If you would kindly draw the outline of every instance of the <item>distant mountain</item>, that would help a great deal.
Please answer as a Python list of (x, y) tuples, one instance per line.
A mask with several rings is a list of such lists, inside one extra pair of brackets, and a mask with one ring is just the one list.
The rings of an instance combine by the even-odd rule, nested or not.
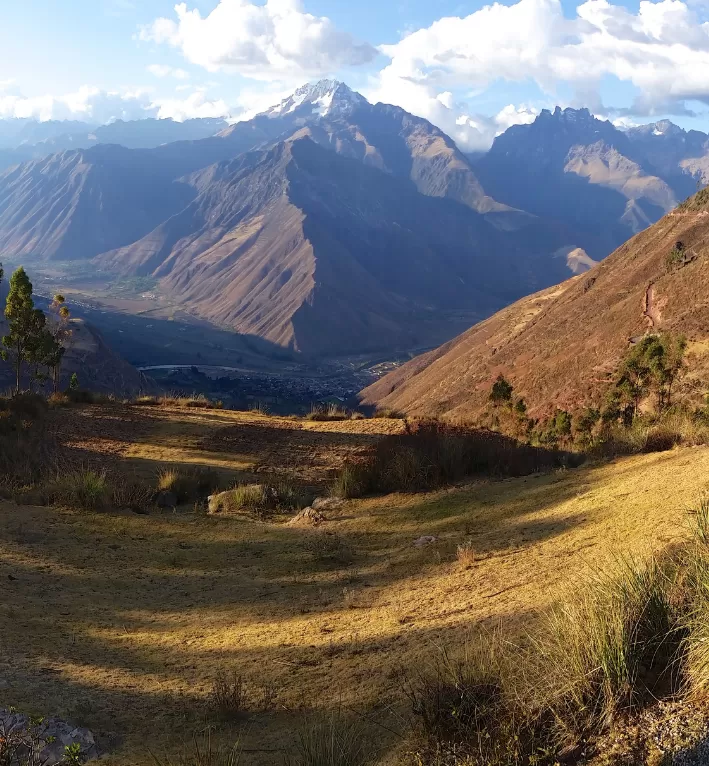
[(97, 259), (97, 264), (121, 274), (151, 275), (186, 310), (220, 325), (308, 353), (349, 353), (435, 344), (515, 298), (553, 283), (592, 263), (563, 225), (547, 222), (495, 200), (481, 185), (471, 165), (451, 139), (427, 121), (385, 104), (372, 105), (341, 83), (327, 80), (302, 88), (267, 112), (204, 139), (174, 142), (150, 149), (127, 149), (113, 145), (67, 152), (27, 163), (0, 174), (0, 249), (11, 254), (48, 259)]
[[(703, 190), (646, 230), (636, 235), (588, 273), (526, 298), (506, 308), (434, 351), (418, 357), (363, 391), (363, 402), (393, 407), (415, 415), (441, 415), (466, 418), (478, 416), (487, 405), (488, 392), (497, 375), (504, 374), (527, 403), (533, 417), (549, 414), (556, 406), (573, 410), (585, 405), (600, 404), (618, 364), (634, 340), (648, 332), (667, 331), (687, 336), (690, 377), (699, 392), (709, 375), (709, 190)], [(667, 258), (677, 242), (682, 242), (685, 260), (668, 270)]]
[(171, 142), (197, 140), (215, 135), (229, 127), (223, 119), (193, 119), (178, 123), (171, 119), (149, 119), (130, 121), (119, 120), (109, 124), (98, 126), (78, 121), (43, 121), (12, 119), (0, 120), (0, 171), (25, 161), (42, 158), (56, 152), (74, 149), (85, 149), (101, 144), (116, 144), (129, 148), (154, 148)]
[(577, 236), (578, 243), (592, 258), (603, 258), (629, 237), (653, 223), (697, 189), (697, 181), (709, 174), (709, 136), (696, 131), (687, 132), (667, 121), (622, 131), (609, 122), (594, 118), (587, 109), (557, 109), (553, 113), (545, 109), (532, 124), (513, 126), (496, 139), (490, 151), (474, 163), (474, 169), (486, 191), (499, 201), (569, 227)]
[(559, 241), (535, 221), (521, 238), (499, 229), (487, 217), (455, 200), (422, 195), (411, 181), (333, 152), (300, 134), (267, 150), (246, 153), (234, 160), (214, 165), (185, 179), (198, 193), (192, 203), (138, 242), (98, 258), (98, 265), (124, 274), (151, 275), (161, 280), (161, 286), (196, 314), (219, 325), (309, 354), (340, 354), (428, 345), (503, 305), (528, 290), (529, 284), (562, 278), (567, 272), (565, 260), (551, 256)]

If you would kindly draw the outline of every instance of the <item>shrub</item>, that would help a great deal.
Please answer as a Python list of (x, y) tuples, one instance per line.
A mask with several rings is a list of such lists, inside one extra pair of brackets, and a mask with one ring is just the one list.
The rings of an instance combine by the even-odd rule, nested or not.
[(377, 410), (373, 413), (372, 417), (376, 419), (398, 419), (402, 420), (405, 419), (405, 415), (403, 412), (396, 410), (392, 408), (382, 408)]
[(47, 402), (43, 397), (38, 394), (30, 393), (20, 393), (8, 400), (7, 405), (10, 412), (23, 419), (30, 420), (38, 420), (46, 412), (48, 407)]
[(373, 482), (372, 477), (373, 471), (371, 462), (348, 462), (341, 469), (331, 487), (331, 492), (333, 496), (343, 499), (352, 499), (361, 497), (373, 489)]
[(306, 417), (307, 420), (324, 422), (335, 421), (343, 421), (350, 418), (350, 412), (333, 403), (323, 406), (319, 405), (311, 407), (311, 412)]
[(219, 476), (215, 470), (204, 467), (173, 467), (162, 469), (158, 475), (156, 488), (158, 492), (168, 492), (174, 494), (179, 504), (205, 497), (218, 487), (220, 482)]
[(289, 766), (364, 766), (372, 762), (372, 738), (358, 721), (337, 711), (309, 721), (297, 733), (295, 739), (295, 755), (288, 759)]
[(406, 679), (405, 692), (409, 699), (415, 723), (427, 744), (426, 752), (418, 756), (421, 763), (431, 763), (437, 755), (441, 763), (499, 764), (515, 764), (530, 763), (527, 759), (536, 750), (537, 742), (532, 721), (518, 710), (514, 686), (510, 680), (511, 669), (506, 667), (509, 651), (495, 635), (481, 634), (470, 640), (460, 655), (453, 655), (444, 648), (440, 649), (430, 668), (413, 679)]
[(281, 480), (272, 485), (260, 484), (242, 484), (218, 495), (215, 502), (210, 509), (212, 513), (236, 513), (245, 511), (253, 514), (259, 518), (264, 518), (270, 514), (279, 511), (301, 510), (309, 504), (310, 496), (306, 491), (289, 481)]
[(238, 743), (230, 748), (220, 748), (213, 742), (211, 729), (207, 729), (205, 733), (197, 734), (193, 737), (192, 742), (183, 744), (182, 751), (175, 759), (168, 756), (160, 759), (151, 752), (150, 754), (155, 766), (238, 766), (241, 762), (241, 750)]
[(84, 511), (96, 511), (104, 509), (108, 506), (111, 495), (111, 490), (108, 484), (105, 472), (98, 472), (93, 470), (79, 469), (62, 474), (56, 478), (50, 490), (51, 499), (53, 503)]
[(466, 568), (472, 566), (476, 560), (476, 553), (474, 544), (471, 540), (467, 540), (457, 546), (456, 555), (458, 562)]
[(492, 476), (520, 476), (544, 470), (578, 464), (583, 458), (573, 454), (523, 444), (493, 431), (456, 426), (436, 421), (422, 421), (407, 427), (406, 433), (388, 436), (379, 441), (364, 460), (344, 464), (332, 488), (333, 494), (343, 498), (359, 497), (370, 492), (414, 492), (428, 490), (475, 475)]
[(157, 406), (161, 401), (155, 396), (143, 395), (136, 398), (131, 403), (136, 406)]
[(147, 486), (139, 482), (123, 481), (119, 481), (112, 486), (111, 503), (116, 509), (129, 509), (137, 513), (146, 513), (151, 505), (154, 492)]
[(221, 673), (215, 680), (208, 698), (209, 707), (221, 717), (227, 719), (234, 719), (245, 716), (247, 709), (247, 691), (244, 679), (235, 672), (231, 674)]

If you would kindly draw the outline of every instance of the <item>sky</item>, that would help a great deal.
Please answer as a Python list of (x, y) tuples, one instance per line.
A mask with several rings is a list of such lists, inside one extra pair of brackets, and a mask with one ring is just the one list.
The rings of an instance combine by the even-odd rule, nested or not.
[(0, 116), (82, 120), (99, 124), (113, 119), (219, 117), (246, 119), (276, 103), (305, 82), (331, 77), (343, 80), (374, 102), (394, 103), (437, 124), (467, 150), (486, 150), (496, 135), (513, 124), (531, 121), (542, 108), (587, 106), (594, 114), (625, 126), (668, 118), (685, 128), (709, 131), (709, 0), (584, 0), (508, 0), (503, 3), (447, 0), (172, 0), (4, 0), (0, 16)]

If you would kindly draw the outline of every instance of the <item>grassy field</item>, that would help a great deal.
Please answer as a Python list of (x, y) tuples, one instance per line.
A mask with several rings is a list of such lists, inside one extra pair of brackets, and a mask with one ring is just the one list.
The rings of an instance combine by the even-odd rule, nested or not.
[[(298, 730), (316, 711), (340, 710), (361, 720), (379, 746), (382, 764), (405, 763), (409, 731), (403, 677), (428, 667), (439, 646), (462, 646), (473, 630), (501, 627), (511, 638), (529, 628), (543, 611), (592, 570), (619, 557), (659, 550), (686, 536), (687, 510), (707, 487), (709, 449), (695, 448), (629, 458), (612, 463), (520, 479), (475, 483), (425, 495), (398, 495), (349, 502), (327, 513), (328, 521), (318, 529), (205, 515), (188, 509), (151, 515), (91, 514), (2, 503), (0, 515), (0, 701), (35, 713), (67, 717), (100, 733), (114, 748), (106, 763), (124, 766), (152, 763), (148, 750), (175, 752), (193, 732), (212, 722), (221, 741), (241, 740), (246, 764), (282, 764)], [(214, 465), (230, 480), (284, 472), (323, 487), (338, 463), (382, 434), (402, 427), (396, 420), (308, 423), (226, 412), (131, 409), (129, 419), (108, 407), (70, 410), (56, 416), (71, 445), (89, 462), (148, 478), (166, 464)], [(206, 702), (215, 679), (223, 672), (242, 676), (248, 688), (248, 716), (236, 721), (218, 721)], [(465, 568), (456, 559), (456, 547), (469, 540), (475, 560)], [(423, 534), (437, 540), (419, 548), (414, 543)]]

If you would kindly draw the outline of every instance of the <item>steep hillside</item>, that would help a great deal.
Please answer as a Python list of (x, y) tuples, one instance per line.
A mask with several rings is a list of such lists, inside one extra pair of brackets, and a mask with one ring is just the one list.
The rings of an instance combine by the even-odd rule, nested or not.
[(687, 132), (667, 121), (622, 131), (608, 122), (593, 117), (587, 109), (557, 109), (553, 113), (544, 109), (533, 124), (513, 126), (496, 139), (490, 151), (475, 162), (475, 170), (488, 193), (498, 200), (549, 220), (557, 220), (575, 232), (579, 244), (593, 259), (603, 258), (629, 237), (653, 223), (696, 190), (709, 164), (709, 136), (697, 131)]
[(185, 179), (199, 194), (194, 201), (137, 243), (98, 258), (99, 265), (126, 274), (154, 276), (184, 307), (215, 323), (308, 353), (345, 353), (376, 349), (413, 347), (446, 337), (453, 326), (462, 327), (472, 315), (483, 316), (538, 285), (568, 273), (565, 259), (553, 255), (561, 240), (530, 220), (530, 241), (498, 229), (484, 216), (455, 201), (420, 194), (411, 182), (324, 149), (306, 136), (208, 168)]
[[(704, 190), (627, 243), (588, 273), (515, 303), (434, 352), (419, 357), (362, 392), (365, 403), (391, 406), (417, 414), (442, 414), (467, 417), (476, 415), (484, 408), (491, 383), (502, 372), (527, 401), (534, 416), (558, 406), (573, 409), (585, 403), (598, 402), (618, 362), (627, 351), (631, 339), (650, 331), (667, 331), (686, 334), (689, 341), (689, 362), (694, 378), (706, 381), (709, 376), (709, 191)], [(668, 270), (667, 257), (677, 242), (683, 242), (687, 263)]]
[(187, 184), (174, 181), (171, 167), (148, 152), (108, 145), (57, 154), (14, 167), (0, 174), (0, 250), (8, 255), (33, 256), (62, 260), (90, 258), (101, 252), (128, 244), (145, 235), (167, 217), (183, 208), (195, 194)]

